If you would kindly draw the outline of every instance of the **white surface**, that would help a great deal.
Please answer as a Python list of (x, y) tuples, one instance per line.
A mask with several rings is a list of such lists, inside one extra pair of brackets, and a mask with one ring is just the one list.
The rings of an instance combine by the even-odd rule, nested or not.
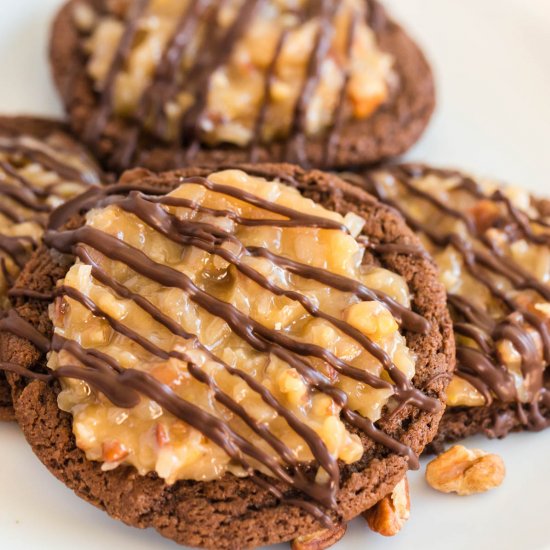
[[(537, 192), (548, 192), (550, 161), (550, 0), (387, 0), (393, 10), (422, 43), (436, 69), (439, 92), (439, 109), (427, 134), (408, 156), (412, 159), (460, 167), (529, 187)], [(400, 535), (389, 540), (369, 532), (361, 521), (355, 521), (336, 550), (461, 549), (536, 550), (550, 547), (550, 431), (540, 434), (519, 434), (502, 441), (489, 441), (479, 438), (467, 443), (501, 454), (509, 470), (503, 486), (489, 494), (463, 498), (439, 494), (427, 488), (420, 471), (412, 474), (412, 519)], [(124, 526), (84, 503), (46, 472), (34, 456), (14, 425), (0, 425), (0, 548), (18, 550), (40, 548), (46, 550), (114, 548), (118, 550), (174, 549), (178, 546), (151, 532), (143, 532)], [(60, 0), (2, 0), (0, 24), (0, 111), (51, 114), (62, 112), (48, 77), (46, 61), (47, 23)]]

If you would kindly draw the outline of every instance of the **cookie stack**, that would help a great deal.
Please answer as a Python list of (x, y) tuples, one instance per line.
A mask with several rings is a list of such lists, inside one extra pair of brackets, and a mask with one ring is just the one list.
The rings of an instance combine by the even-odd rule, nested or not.
[[(436, 102), (431, 70), (422, 52), (376, 0), (69, 0), (53, 22), (50, 51), (53, 76), (67, 112), (67, 123), (24, 118), (0, 118), (0, 298), (3, 311), (0, 333), (0, 419), (15, 418), (40, 461), (79, 496), (131, 526), (154, 529), (183, 546), (238, 550), (289, 541), (294, 550), (325, 549), (344, 536), (346, 523), (362, 513), (373, 530), (394, 536), (409, 516), (407, 473), (425, 450), (442, 452), (446, 443), (477, 433), (500, 438), (512, 431), (545, 429), (550, 419), (547, 367), (550, 361), (550, 207), (544, 200), (454, 171), (418, 165), (382, 163), (407, 151), (426, 128)], [(498, 457), (454, 446), (429, 466), (428, 482), (440, 490), (466, 494), (498, 486), (504, 473)]]

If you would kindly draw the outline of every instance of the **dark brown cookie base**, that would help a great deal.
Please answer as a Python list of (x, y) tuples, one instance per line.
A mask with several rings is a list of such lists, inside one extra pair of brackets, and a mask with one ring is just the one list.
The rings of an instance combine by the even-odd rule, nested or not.
[[(27, 134), (35, 136), (39, 138), (43, 138), (55, 131), (63, 131), (64, 124), (52, 120), (27, 117), (0, 117), (0, 135), (5, 135), (14, 136), (22, 134)], [(11, 389), (3, 373), (0, 373), (0, 421), (10, 421), (15, 419), (11, 395)]]
[[(73, 147), (77, 147), (76, 142), (71, 145), (72, 139), (68, 135), (69, 129), (66, 124), (56, 120), (46, 118), (25, 116), (0, 116), (0, 135), (11, 136), (28, 135), (40, 139), (44, 139), (54, 134), (67, 135), (67, 145), (69, 152)], [(12, 402), (10, 387), (3, 373), (0, 373), (0, 421), (9, 421), (15, 419)]]
[[(399, 85), (397, 93), (370, 118), (363, 120), (349, 120), (344, 126), (339, 140), (333, 144), (329, 155), (327, 155), (327, 137), (308, 138), (304, 152), (307, 161), (296, 154), (299, 147), (280, 142), (260, 147), (255, 160), (259, 162), (289, 161), (310, 166), (330, 168), (343, 168), (368, 165), (402, 154), (414, 144), (426, 128), (435, 106), (435, 90), (432, 72), (424, 54), (400, 26), (388, 17), (377, 2), (373, 0), (374, 16), (373, 26), (381, 48), (394, 56)], [(81, 39), (73, 23), (72, 9), (80, 0), (70, 0), (61, 10), (54, 23), (50, 48), (50, 56), (54, 79), (76, 134), (82, 136), (98, 108), (98, 100), (85, 68), (86, 62), (81, 50)], [(175, 149), (149, 139), (142, 139), (132, 163), (122, 151), (126, 150), (124, 137), (128, 134), (129, 124), (121, 119), (111, 118), (101, 138), (87, 144), (111, 169), (118, 171), (133, 166), (143, 166), (158, 171), (179, 168), (186, 165), (218, 165), (222, 163), (242, 163), (251, 161), (251, 150), (228, 145), (202, 149), (189, 160), (185, 148)], [(104, 9), (105, 0), (84, 0), (99, 9)]]
[[(523, 409), (518, 402), (503, 402), (495, 398), (488, 406), (474, 407), (457, 407), (447, 408), (440, 423), (438, 434), (426, 452), (440, 452), (444, 447), (446, 443), (452, 443), (467, 437), (480, 434), (490, 438), (504, 438), (510, 433), (530, 430), (535, 431), (550, 426), (550, 399), (546, 396), (545, 403), (539, 403), (539, 421), (533, 422), (529, 414), (525, 414), (526, 404)], [(368, 177), (369, 171), (342, 174), (342, 178), (359, 186), (376, 195), (376, 190)], [(532, 204), (536, 207), (542, 216), (550, 215), (550, 200), (531, 197)], [(445, 172), (459, 176), (462, 172), (454, 170), (443, 170), (420, 164), (415, 164), (417, 170), (431, 170)], [(550, 370), (547, 365), (545, 386), (548, 393), (550, 390)], [(383, 171), (384, 167), (373, 169), (373, 173), (379, 170)], [(396, 208), (400, 210), (400, 204), (395, 203)], [(386, 169), (391, 170), (392, 166), (387, 165)], [(399, 165), (392, 167), (399, 169)]]
[(69, 132), (69, 128), (65, 123), (52, 119), (38, 117), (22, 116), (0, 116), (0, 135), (18, 136), (23, 134), (32, 136), (39, 139), (47, 137), (55, 133), (65, 133)]
[(12, 400), (11, 395), (11, 389), (3, 373), (0, 373), (0, 421), (11, 421), (15, 419)]
[[(320, 524), (300, 508), (282, 503), (250, 480), (226, 476), (222, 480), (205, 483), (181, 481), (170, 487), (155, 475), (139, 476), (133, 468), (121, 468), (103, 473), (98, 463), (88, 461), (76, 446), (72, 433), (70, 416), (58, 409), (56, 402), (57, 385), (26, 381), (14, 375), (9, 375), (16, 400), (15, 408), (18, 421), (33, 450), (49, 470), (80, 496), (126, 523), (140, 528), (153, 527), (163, 535), (181, 544), (219, 549), (249, 548), (290, 540), (318, 529)], [(408, 344), (418, 356), (415, 386), (442, 401), (454, 362), (454, 342), (443, 289), (440, 285), (432, 262), (422, 256), (386, 252), (370, 259), (400, 273), (410, 285), (415, 309), (431, 322), (430, 332), (426, 335), (406, 333)], [(418, 245), (418, 241), (397, 215), (361, 190), (345, 183), (336, 177), (316, 171), (306, 172), (288, 165), (249, 166), (249, 171), (295, 183), (304, 195), (336, 211), (361, 213), (368, 221), (364, 232), (376, 242)], [(331, 513), (334, 521), (345, 522), (367, 509), (391, 491), (407, 470), (407, 460), (363, 436), (365, 453), (361, 461), (350, 466), (342, 466), (342, 484), (338, 499), (338, 512)], [(435, 435), (441, 412), (429, 413), (407, 406), (390, 420), (379, 424), (383, 429), (419, 453)], [(69, 267), (57, 263), (59, 258), (43, 247), (34, 256), (17, 282), (18, 286), (48, 292)], [(29, 342), (4, 333), (0, 341), (1, 359), (44, 370), (44, 360)], [(46, 334), (51, 331), (46, 302), (19, 298), (16, 311)], [(140, 179), (147, 185), (156, 185), (173, 180), (174, 174), (153, 177), (140, 170), (125, 175), (125, 180)], [(176, 176), (207, 175), (206, 170), (193, 169), (177, 172)], [(287, 496), (295, 494), (295, 490), (278, 485)]]
[[(438, 435), (426, 449), (427, 453), (439, 453), (444, 449), (447, 443), (452, 443), (474, 435), (483, 435), (492, 439), (502, 439), (511, 433), (524, 431), (525, 427), (518, 412), (518, 404), (507, 404), (496, 401), (489, 406), (481, 407), (464, 407), (447, 409), (444, 414), (439, 426)], [(540, 411), (543, 417), (550, 420), (550, 407), (542, 405)], [(545, 386), (550, 390), (550, 379)]]

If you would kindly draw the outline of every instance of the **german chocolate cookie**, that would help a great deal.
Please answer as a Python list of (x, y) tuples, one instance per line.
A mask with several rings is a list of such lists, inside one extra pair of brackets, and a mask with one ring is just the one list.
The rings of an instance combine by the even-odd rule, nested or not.
[(144, 0), (112, 2), (105, 0), (71, 0), (63, 7), (55, 21), (51, 37), (51, 62), (54, 78), (75, 132), (115, 171), (139, 165), (159, 171), (189, 165), (219, 165), (228, 163), (286, 161), (314, 167), (344, 167), (369, 164), (404, 153), (418, 138), (428, 123), (436, 101), (431, 70), (421, 51), (375, 0), (231, 0), (224, 2), (201, 0)]
[(348, 179), (362, 184), (380, 199), (401, 211), (408, 223), (418, 234), (440, 268), (441, 279), (447, 290), (457, 343), (457, 371), (448, 389), (448, 402), (436, 442), (452, 441), (478, 433), (500, 438), (512, 431), (527, 430), (537, 431), (549, 426), (550, 418), (550, 384), (547, 367), (550, 363), (550, 204), (532, 197), (524, 190), (470, 177), (453, 170), (444, 170), (415, 165), (405, 165), (371, 171), (363, 177), (349, 175)]
[[(120, 520), (137, 527), (151, 527), (181, 544), (211, 548), (248, 548), (290, 540), (325, 527), (342, 525), (389, 493), (435, 435), (454, 359), (454, 341), (444, 293), (434, 266), (400, 217), (362, 190), (320, 171), (306, 172), (290, 165), (258, 165), (214, 172), (192, 169), (155, 175), (142, 169), (127, 172), (118, 185), (88, 193), (55, 212), (41, 248), (19, 278), (17, 306), (2, 323), (1, 358), (13, 386), (17, 419), (35, 453), (55, 475), (78, 494)], [(85, 218), (72, 216), (87, 211)]]
[[(99, 171), (95, 164), (81, 146), (67, 134), (67, 128), (62, 124), (52, 120), (24, 117), (0, 117), (0, 311), (5, 311), (9, 306), (8, 291), (22, 268), (38, 245), (50, 211), (66, 200), (99, 183)], [(10, 390), (3, 373), (0, 373), (0, 420), (13, 420)]]

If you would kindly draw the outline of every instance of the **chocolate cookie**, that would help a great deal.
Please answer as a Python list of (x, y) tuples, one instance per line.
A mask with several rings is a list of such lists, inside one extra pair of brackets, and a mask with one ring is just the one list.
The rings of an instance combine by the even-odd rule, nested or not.
[(383, 201), (401, 211), (409, 224), (420, 236), (441, 270), (441, 280), (446, 285), (457, 343), (457, 372), (448, 389), (448, 403), (435, 444), (455, 440), (478, 433), (500, 438), (512, 431), (526, 430), (539, 431), (550, 424), (550, 383), (547, 370), (550, 360), (550, 222), (548, 202), (531, 197), (527, 191), (473, 178), (452, 170), (443, 170), (416, 165), (405, 165), (372, 171), (362, 176), (349, 175), (348, 179), (361, 184)]
[[(1, 359), (13, 386), (17, 419), (35, 453), (53, 473), (80, 496), (132, 526), (151, 527), (181, 544), (211, 548), (246, 548), (284, 541), (351, 519), (389, 493), (436, 433), (454, 358), (454, 342), (443, 290), (433, 265), (401, 218), (368, 194), (331, 175), (286, 165), (256, 165), (213, 173), (201, 168), (154, 175), (141, 169), (126, 173), (119, 184), (76, 199), (52, 216), (51, 229), (16, 284), (20, 295), (15, 308), (1, 324)], [(86, 222), (73, 214), (87, 211)], [(51, 299), (36, 300), (37, 292)]]
[(51, 57), (54, 78), (76, 133), (114, 170), (142, 166), (158, 171), (189, 165), (219, 165), (223, 163), (287, 161), (314, 167), (344, 167), (369, 164), (404, 153), (418, 138), (428, 123), (436, 101), (432, 73), (421, 51), (375, 0), (313, 1), (288, 2), (247, 0), (170, 2), (110, 2), (106, 0), (70, 0), (61, 10), (52, 28)]
[[(67, 134), (66, 126), (53, 120), (25, 117), (0, 117), (0, 310), (4, 311), (9, 305), (8, 292), (19, 272), (38, 245), (50, 211), (65, 200), (99, 182), (99, 169), (79, 144)], [(0, 420), (13, 420), (10, 390), (4, 375), (0, 372)]]
[(10, 421), (15, 419), (12, 402), (11, 393), (10, 387), (3, 373), (1, 374), (0, 381), (0, 421)]

